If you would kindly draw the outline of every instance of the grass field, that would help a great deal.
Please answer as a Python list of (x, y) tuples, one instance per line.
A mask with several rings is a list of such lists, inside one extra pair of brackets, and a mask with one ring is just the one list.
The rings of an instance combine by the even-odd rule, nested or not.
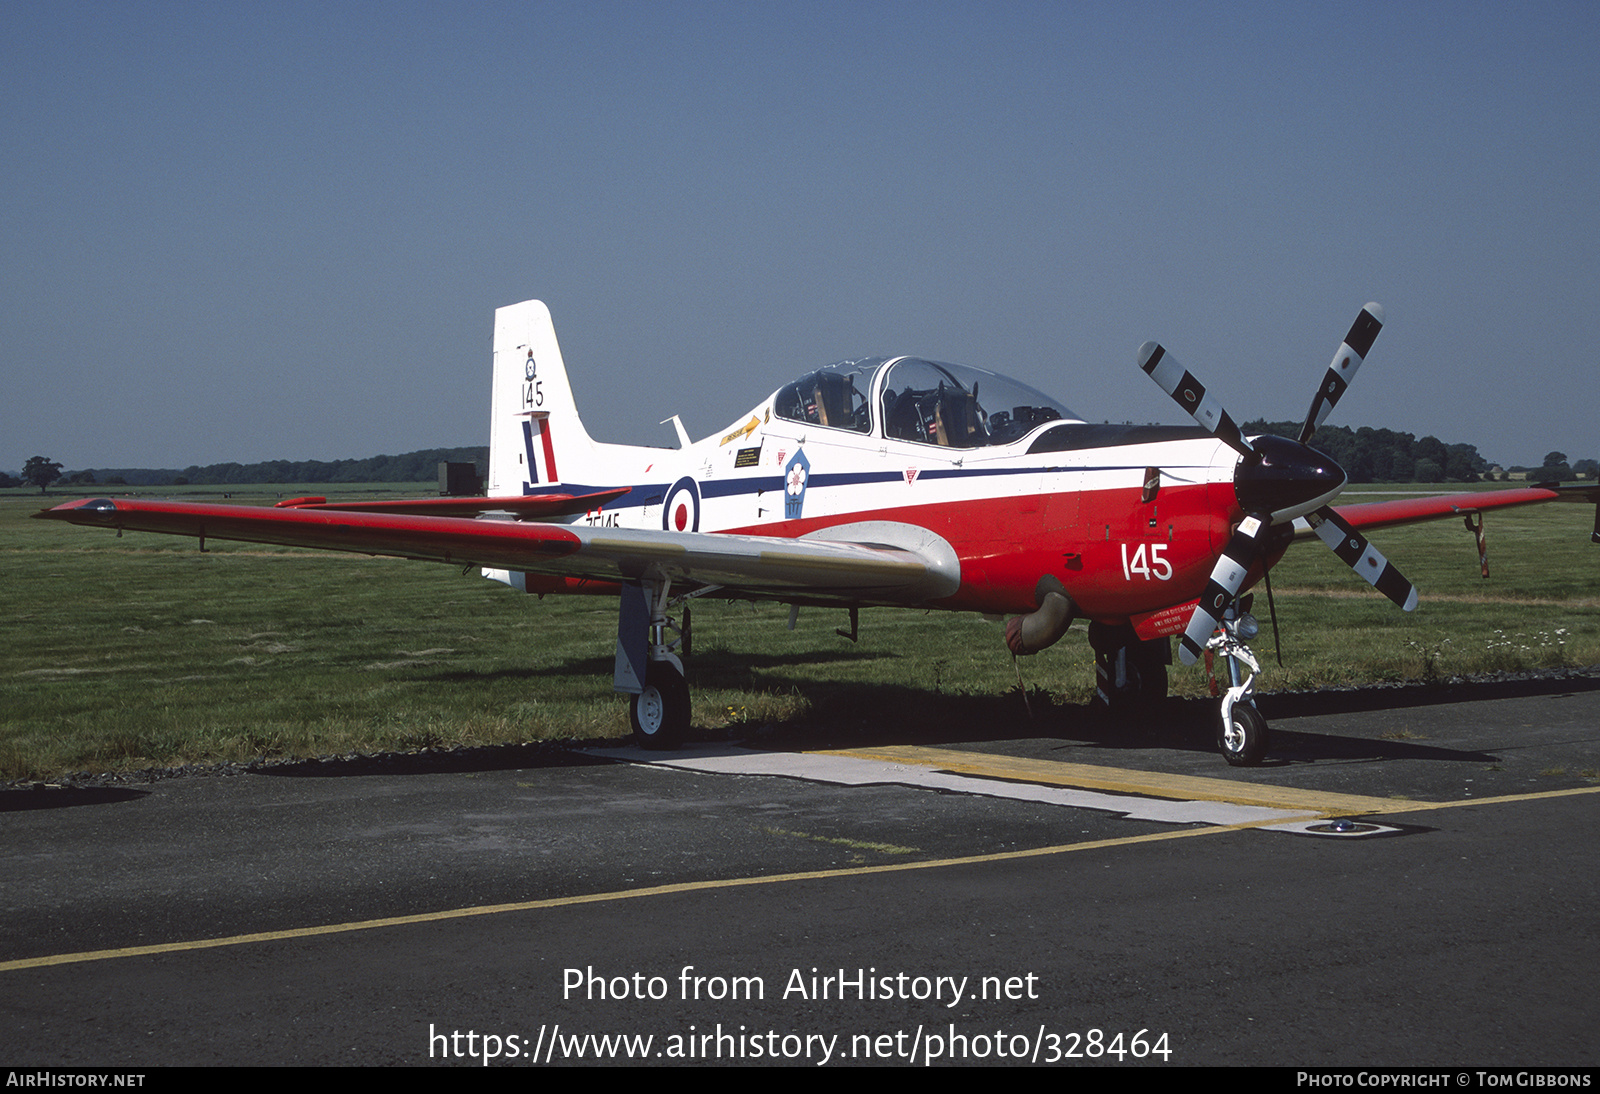
[[(610, 598), (532, 598), (448, 566), (216, 542), (202, 555), (193, 540), (104, 532), (27, 519), (28, 514), (67, 498), (0, 490), (0, 580), (3, 584), (5, 672), (0, 685), (0, 778), (38, 778), (74, 771), (534, 740), (623, 736), (629, 731), (625, 702), (610, 689), (616, 612)], [(1264, 691), (1600, 662), (1600, 548), (1588, 543), (1594, 515), (1586, 505), (1552, 505), (1487, 515), (1492, 579), (1480, 578), (1472, 538), (1457, 521), (1379, 531), (1374, 542), (1421, 588), (1421, 607), (1407, 616), (1360, 582), (1317, 543), (1299, 543), (1273, 572), (1287, 669), (1275, 667), (1263, 598), (1259, 598)], [(1094, 668), (1081, 623), (1055, 648), (1017, 663), (1004, 648), (1000, 626), (969, 615), (878, 609), (863, 612), (856, 645), (834, 634), (847, 623), (844, 610), (805, 609), (791, 633), (784, 605), (701, 602), (694, 608), (694, 721), (705, 733), (767, 725), (873, 724), (907, 732), (1015, 718), (1021, 733), (1045, 733), (1089, 698)], [(418, 484), (339, 486), (337, 497), (418, 494)], [(234, 497), (331, 493), (328, 486), (231, 487)], [(1201, 694), (1200, 670), (1173, 668), (1174, 693)], [(220, 487), (171, 490), (202, 500), (220, 497)]]

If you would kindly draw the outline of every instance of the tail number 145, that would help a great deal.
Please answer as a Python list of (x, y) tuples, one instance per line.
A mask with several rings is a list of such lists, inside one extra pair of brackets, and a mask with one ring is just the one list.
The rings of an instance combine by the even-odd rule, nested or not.
[(1170, 580), (1173, 575), (1172, 564), (1162, 556), (1167, 545), (1163, 543), (1136, 544), (1130, 558), (1128, 543), (1121, 543), (1121, 560), (1124, 579), (1130, 581), (1136, 574), (1146, 580), (1154, 579), (1162, 581)]

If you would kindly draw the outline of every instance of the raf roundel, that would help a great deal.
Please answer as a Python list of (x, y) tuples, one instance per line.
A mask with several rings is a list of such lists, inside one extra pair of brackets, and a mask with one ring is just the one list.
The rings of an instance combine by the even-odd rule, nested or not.
[(686, 476), (677, 480), (667, 493), (663, 510), (663, 528), (668, 531), (687, 532), (699, 532), (701, 501), (697, 483), (690, 477)]

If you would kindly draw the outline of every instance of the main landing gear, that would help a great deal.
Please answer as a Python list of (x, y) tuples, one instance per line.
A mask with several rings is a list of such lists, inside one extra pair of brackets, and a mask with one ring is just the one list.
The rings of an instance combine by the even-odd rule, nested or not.
[(1168, 693), (1168, 667), (1171, 662), (1171, 641), (1165, 637), (1142, 642), (1129, 624), (1113, 625), (1090, 621), (1088, 639), (1095, 656), (1096, 678), (1095, 701), (1114, 714), (1146, 709), (1164, 700)]
[(630, 709), (630, 721), (636, 742), (645, 748), (664, 748), (676, 743), (687, 732), (690, 722), (690, 698), (688, 685), (681, 669), (675, 659), (649, 662), (644, 688), (632, 698)]
[[(622, 587), (614, 683), (616, 691), (631, 693), (630, 722), (636, 743), (645, 748), (668, 748), (686, 736), (691, 720), (690, 693), (679, 652), (689, 653), (690, 617), (687, 598), (711, 589), (698, 590), (674, 601), (670, 599), (670, 578), (649, 578)], [(667, 614), (669, 608), (682, 603), (682, 626)]]

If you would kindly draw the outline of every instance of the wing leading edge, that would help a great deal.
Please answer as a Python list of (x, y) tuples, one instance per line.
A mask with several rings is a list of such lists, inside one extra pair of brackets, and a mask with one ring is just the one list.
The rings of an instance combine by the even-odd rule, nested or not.
[[(1502, 490), (1404, 498), (1391, 501), (1360, 503), (1336, 506), (1335, 511), (1355, 529), (1370, 529), (1424, 522), (1493, 509), (1514, 507), (1554, 501), (1600, 503), (1600, 486), (1542, 484), (1537, 486)], [(1316, 535), (1305, 519), (1301, 518), (1294, 522), (1296, 539)]]
[(952, 595), (960, 586), (959, 565), (948, 545), (924, 532), (922, 543), (895, 533), (896, 526), (859, 525), (829, 531), (832, 538), (777, 538), (643, 530), (328, 508), (285, 508), (97, 498), (70, 502), (32, 515), (87, 526), (171, 534), (216, 539), (354, 552), (603, 581), (627, 582), (650, 576), (775, 598), (800, 597), (916, 604)]

